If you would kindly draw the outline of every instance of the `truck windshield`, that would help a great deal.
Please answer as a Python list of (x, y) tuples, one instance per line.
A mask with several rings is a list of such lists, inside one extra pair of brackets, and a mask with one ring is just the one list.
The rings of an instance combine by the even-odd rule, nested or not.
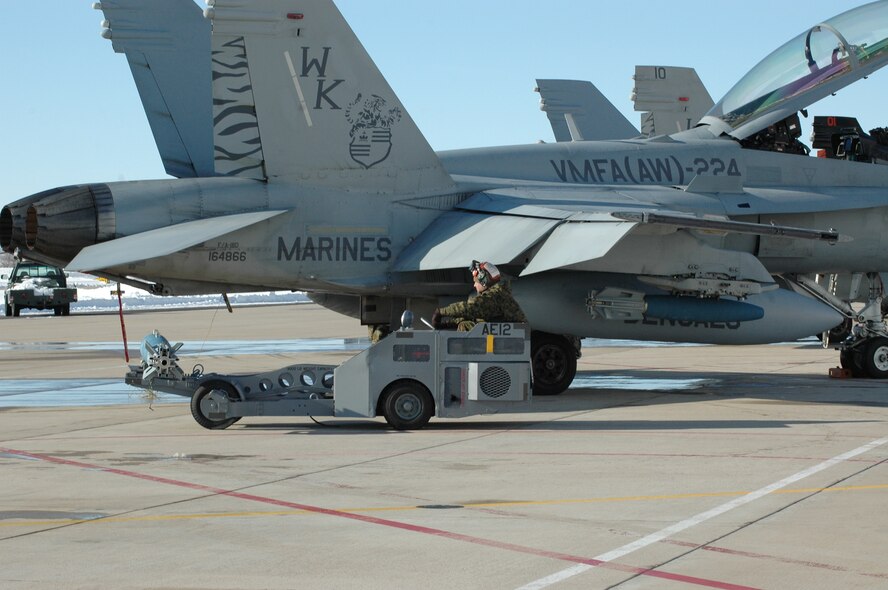
[(40, 265), (28, 265), (30, 266), (19, 267), (16, 271), (15, 278), (16, 282), (30, 278), (47, 278), (58, 279), (60, 271), (55, 267)]

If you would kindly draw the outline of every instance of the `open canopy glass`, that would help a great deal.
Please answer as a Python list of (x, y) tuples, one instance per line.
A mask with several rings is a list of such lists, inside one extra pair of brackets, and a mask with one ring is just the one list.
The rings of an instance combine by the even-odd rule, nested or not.
[(843, 13), (809, 29), (770, 54), (741, 79), (706, 116), (719, 119), (733, 130), (730, 134), (741, 138), (746, 137), (871, 73), (888, 63), (888, 1), (882, 0)]

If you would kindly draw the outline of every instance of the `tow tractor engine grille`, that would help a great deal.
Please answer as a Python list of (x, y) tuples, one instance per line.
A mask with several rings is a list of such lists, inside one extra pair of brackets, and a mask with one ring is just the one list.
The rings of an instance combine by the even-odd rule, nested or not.
[(481, 375), (479, 382), (482, 393), (488, 397), (493, 398), (498, 398), (507, 394), (511, 387), (511, 378), (508, 372), (504, 368), (496, 366), (492, 366), (484, 370)]

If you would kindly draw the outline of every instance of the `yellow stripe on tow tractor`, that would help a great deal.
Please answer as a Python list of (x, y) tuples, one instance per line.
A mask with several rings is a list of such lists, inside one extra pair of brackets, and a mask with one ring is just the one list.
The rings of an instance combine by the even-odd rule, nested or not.
[(487, 342), (486, 351), (488, 354), (493, 353), (494, 347), (494, 336), (492, 335), (487, 335)]

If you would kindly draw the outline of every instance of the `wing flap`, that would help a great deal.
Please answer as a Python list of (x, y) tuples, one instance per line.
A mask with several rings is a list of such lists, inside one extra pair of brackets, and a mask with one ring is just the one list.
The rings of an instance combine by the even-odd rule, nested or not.
[(545, 241), (520, 276), (524, 276), (592, 260), (603, 257), (638, 224), (617, 221), (613, 222), (569, 222), (559, 225)]
[(466, 267), (474, 260), (484, 260), (499, 264), (506, 264), (531, 247), (552, 230), (559, 221), (554, 220), (502, 215), (486, 215), (455, 211), (444, 214), (437, 219), (409, 246), (402, 252), (394, 266), (395, 271), (411, 271)]
[(202, 219), (144, 232), (93, 245), (82, 249), (66, 268), (71, 271), (86, 272), (118, 267), (124, 265), (164, 256), (195, 246), (209, 240), (244, 228), (280, 215), (287, 211), (275, 210), (240, 214)]

